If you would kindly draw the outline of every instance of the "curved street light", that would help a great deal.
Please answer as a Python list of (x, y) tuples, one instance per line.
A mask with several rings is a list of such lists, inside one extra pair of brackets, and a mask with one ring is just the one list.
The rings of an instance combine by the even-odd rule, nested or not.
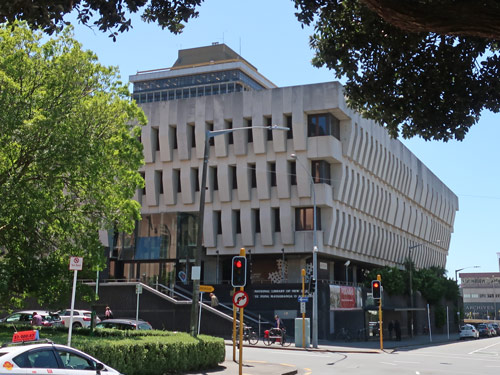
[(197, 243), (195, 255), (195, 262), (194, 267), (199, 271), (197, 276), (193, 281), (193, 289), (190, 324), (190, 332), (192, 336), (196, 337), (199, 331), (198, 320), (199, 290), (200, 282), (200, 278), (198, 275), (201, 274), (201, 259), (203, 235), (204, 209), (205, 205), (205, 196), (206, 184), (207, 168), (209, 152), (209, 140), (214, 137), (236, 131), (254, 129), (258, 129), (277, 130), (288, 131), (289, 128), (276, 125), (272, 125), (270, 126), (259, 126), (243, 127), (215, 130), (206, 130), (205, 132), (204, 153), (202, 171), (202, 178), (200, 186), (200, 191), (199, 212), (197, 226)]

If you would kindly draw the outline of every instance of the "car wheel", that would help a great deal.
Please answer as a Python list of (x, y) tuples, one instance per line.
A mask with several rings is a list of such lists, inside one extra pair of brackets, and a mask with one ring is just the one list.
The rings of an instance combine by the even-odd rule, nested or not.
[(73, 323), (72, 327), (75, 328), (81, 328), (82, 326), (80, 323), (76, 322), (74, 323)]

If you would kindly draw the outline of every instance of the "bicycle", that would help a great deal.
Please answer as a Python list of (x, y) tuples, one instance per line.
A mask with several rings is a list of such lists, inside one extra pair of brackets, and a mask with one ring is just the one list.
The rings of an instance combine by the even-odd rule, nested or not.
[(286, 329), (284, 328), (273, 328), (271, 329), (266, 331), (264, 335), (263, 342), (266, 346), (270, 346), (272, 344), (276, 342), (280, 343), (282, 347), (287, 347), (291, 345), (292, 339), (288, 336), (286, 334)]
[[(250, 345), (255, 345), (258, 343), (259, 339), (258, 334), (254, 331), (251, 330), (252, 327), (246, 326), (244, 326), (243, 331), (243, 342), (247, 340)], [(237, 331), (236, 340), (236, 344), (239, 345), (239, 331)]]
[(352, 339), (352, 337), (348, 329), (344, 328), (341, 328), (339, 332), (336, 335), (336, 339), (343, 340), (346, 342), (350, 342)]

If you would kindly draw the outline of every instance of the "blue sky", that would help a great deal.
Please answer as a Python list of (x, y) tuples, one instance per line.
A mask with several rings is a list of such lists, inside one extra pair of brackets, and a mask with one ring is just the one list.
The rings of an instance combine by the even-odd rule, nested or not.
[[(134, 17), (132, 31), (119, 35), (116, 42), (101, 32), (75, 24), (75, 36), (85, 48), (95, 52), (102, 64), (118, 66), (124, 81), (138, 71), (171, 67), (176, 59), (178, 50), (209, 45), (214, 42), (225, 43), (257, 68), (261, 73), (278, 86), (289, 86), (337, 80), (332, 73), (325, 68), (317, 69), (310, 64), (314, 52), (309, 48), (309, 37), (313, 32), (312, 28), (302, 28), (294, 15), (293, 0), (255, 0), (251, 1), (235, 0), (205, 0), (198, 18), (190, 21), (181, 35), (174, 35), (154, 24), (147, 24), (140, 21), (139, 17)], [(469, 268), (462, 272), (498, 272), (499, 268), (496, 253), (500, 251), (499, 240), (495, 237), (500, 229), (497, 220), (500, 210), (500, 194), (498, 188), (500, 184), (500, 132), (498, 126), (500, 115), (485, 112), (477, 125), (473, 127), (463, 142), (451, 141), (447, 143), (414, 139), (402, 142), (423, 162), (458, 196), (460, 208), (457, 213), (446, 268), (450, 277), (454, 277), (456, 269), (478, 265), (478, 269)]]

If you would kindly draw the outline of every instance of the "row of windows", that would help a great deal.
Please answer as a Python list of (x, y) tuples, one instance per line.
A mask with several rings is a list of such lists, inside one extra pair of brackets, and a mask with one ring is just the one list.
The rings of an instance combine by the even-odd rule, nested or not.
[(180, 89), (142, 93), (134, 93), (132, 96), (137, 103), (145, 103), (176, 100), (183, 99), (205, 96), (216, 95), (244, 91), (248, 91), (248, 88), (239, 83), (230, 83), (226, 84), (216, 84), (208, 86), (195, 87)]
[[(311, 163), (311, 175), (315, 184), (325, 183), (331, 186), (331, 165), (323, 160), (313, 160)], [(210, 166), (208, 172), (208, 180), (211, 185), (212, 190), (217, 191), (219, 188), (217, 166)], [(247, 168), (249, 175), (250, 188), (257, 188), (257, 169), (255, 163), (248, 163)], [(277, 186), (276, 162), (267, 162), (267, 171), (269, 175), (270, 186), (273, 187)], [(288, 166), (287, 173), (289, 177), (289, 184), (293, 186), (297, 185), (296, 170), (296, 161), (288, 161)], [(232, 189), (238, 189), (237, 169), (237, 165), (229, 165), (229, 173)], [(181, 169), (173, 169), (173, 178), (175, 189), (178, 193), (182, 193), (181, 174)], [(191, 170), (191, 180), (194, 184), (195, 191), (199, 191), (200, 185), (199, 172), (199, 168), (193, 167)], [(156, 171), (156, 179), (159, 184), (159, 194), (164, 194), (163, 179), (163, 171)], [(142, 191), (142, 194), (146, 194), (145, 186)], [(141, 172), (142, 177), (145, 178), (144, 172)]]
[(192, 86), (196, 86), (240, 81), (255, 90), (261, 90), (265, 88), (246, 74), (239, 70), (229, 70), (225, 71), (188, 75), (154, 80), (144, 81), (134, 83), (134, 93), (157, 90), (182, 88)]
[[(301, 207), (295, 209), (295, 231), (310, 231), (314, 230), (314, 207)], [(280, 212), (279, 208), (272, 208), (273, 222), (273, 232), (281, 232), (280, 216)], [(252, 217), (255, 233), (261, 233), (260, 214), (260, 209), (252, 209)], [(241, 225), (240, 210), (233, 210), (232, 212), (235, 225), (235, 230), (236, 234), (241, 234)], [(214, 211), (214, 218), (217, 225), (217, 234), (222, 235), (222, 211)], [(321, 231), (321, 210), (318, 206), (316, 209), (316, 229)]]
[[(329, 114), (325, 114), (321, 115), (308, 115), (308, 132), (309, 136), (313, 136), (332, 135), (339, 139), (338, 131), (328, 134), (314, 130), (317, 125), (313, 125), (317, 122), (318, 116), (322, 116), (326, 118), (331, 117), (333, 122), (337, 122), (337, 126), (339, 121)], [(177, 137), (177, 127), (174, 125), (169, 125), (168, 136), (172, 143), (171, 146), (174, 150), (178, 148)], [(156, 151), (160, 151), (161, 145), (159, 139), (159, 127), (152, 127), (152, 148)], [(289, 129), (287, 132), (287, 139), (293, 139), (292, 115), (285, 114), (283, 120), (284, 125)], [(188, 138), (191, 148), (196, 147), (195, 124), (189, 123), (187, 125), (189, 137)], [(247, 129), (247, 143), (253, 143), (253, 129)], [(264, 116), (263, 123), (267, 126), (272, 126), (273, 124), (271, 116)], [(232, 120), (224, 120), (224, 129), (233, 129), (233, 124)], [(273, 130), (267, 130), (266, 135), (266, 141), (273, 141)], [(228, 140), (228, 144), (234, 144), (233, 132), (227, 134)], [(244, 119), (244, 127), (252, 127), (252, 119)], [(214, 126), (213, 122), (207, 122), (206, 125), (208, 131), (214, 131)], [(213, 146), (215, 142), (214, 136), (209, 139), (209, 145)], [(320, 163), (314, 167), (317, 168), (325, 168)], [(317, 120), (310, 120), (311, 116)]]
[(464, 298), (500, 298), (500, 294), (486, 293), (481, 294), (475, 293), (471, 294), (464, 294)]

